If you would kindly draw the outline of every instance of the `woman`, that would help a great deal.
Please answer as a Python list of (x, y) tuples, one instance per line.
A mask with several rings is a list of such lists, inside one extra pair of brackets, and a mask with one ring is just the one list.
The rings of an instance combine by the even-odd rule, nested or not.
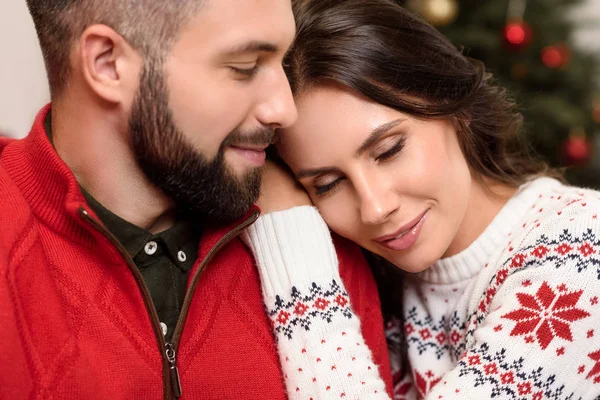
[[(546, 399), (600, 399), (600, 192), (570, 187), (552, 178), (550, 169), (526, 156), (516, 138), (523, 122), (513, 103), (480, 64), (463, 56), (441, 34), (390, 0), (299, 0), (295, 2), (298, 34), (286, 64), (299, 111), (298, 123), (282, 132), (277, 150), (330, 228), (403, 272), (403, 283), (393, 288), (403, 298), (395, 310), (402, 321), (412, 379), (420, 397), (430, 399)], [(293, 339), (283, 340), (280, 331), (287, 328), (284, 320), (277, 321), (276, 302), (266, 300), (278, 335), (282, 364), (287, 372), (289, 393), (305, 390), (310, 384), (291, 382), (289, 376), (304, 360), (285, 360), (297, 340), (318, 347), (318, 340), (305, 330), (295, 329)], [(327, 231), (317, 222), (296, 221), (302, 207), (266, 216), (282, 232), (296, 229), (296, 224), (320, 237)], [(271, 266), (272, 274), (294, 274), (294, 266), (285, 264), (285, 258), (267, 260), (258, 256), (259, 264)], [(314, 260), (316, 267), (305, 275), (327, 282), (329, 271)], [(286, 276), (290, 286), (304, 287), (310, 280)], [(339, 332), (345, 320), (333, 320), (329, 330)], [(291, 248), (303, 248), (300, 237)], [(342, 345), (339, 353), (353, 352)], [(248, 239), (257, 252), (256, 240)], [(270, 274), (263, 273), (263, 285)]]

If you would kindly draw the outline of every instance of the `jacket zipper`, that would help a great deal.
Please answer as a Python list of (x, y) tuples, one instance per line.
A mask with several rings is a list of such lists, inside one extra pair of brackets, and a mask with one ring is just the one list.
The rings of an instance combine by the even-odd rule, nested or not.
[(161, 350), (164, 365), (163, 370), (164, 392), (165, 399), (181, 397), (182, 391), (176, 356), (180, 338), (199, 277), (206, 266), (220, 249), (258, 219), (260, 213), (255, 211), (242, 223), (226, 234), (212, 247), (198, 268), (192, 279), (190, 286), (186, 293), (182, 307), (171, 342), (167, 343), (164, 338), (157, 313), (147, 287), (140, 272), (127, 252), (115, 236), (102, 225), (91, 217), (82, 206), (79, 211), (82, 218), (88, 222), (108, 239), (117, 249), (126, 262), (135, 279), (142, 294), (158, 342)]

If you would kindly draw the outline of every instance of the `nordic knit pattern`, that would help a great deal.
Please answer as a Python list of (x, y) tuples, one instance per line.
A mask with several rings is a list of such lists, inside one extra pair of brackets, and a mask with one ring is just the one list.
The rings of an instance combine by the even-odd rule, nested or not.
[(348, 295), (337, 271), (337, 259), (328, 229), (314, 207), (305, 206), (286, 211), (263, 215), (243, 236), (254, 254), (259, 268), (265, 303), (274, 329), (289, 399), (389, 399), (384, 382), (361, 335), (360, 322), (351, 309)]
[(404, 328), (413, 378), (420, 398), (435, 399), (600, 399), (600, 219), (600, 193), (566, 186), (548, 178), (541, 178), (524, 185), (499, 213), (485, 231), (469, 248), (454, 256), (441, 260), (426, 271), (406, 280), (404, 291)]
[[(404, 320), (400, 326), (387, 325), (390, 343), (398, 342), (408, 346), (409, 367), (400, 364), (400, 358), (392, 353), (393, 373), (395, 378), (394, 399), (524, 399), (584, 400), (600, 398), (600, 192), (566, 186), (550, 178), (540, 178), (522, 186), (475, 242), (460, 254), (439, 261), (422, 273), (407, 277), (404, 288)], [(280, 337), (279, 346), (280, 355), (289, 353), (291, 349), (318, 347), (319, 337), (294, 326), (292, 339)], [(317, 363), (307, 364), (305, 360), (289, 358), (294, 365), (285, 366), (288, 373), (296, 368), (313, 368)], [(340, 323), (348, 320), (339, 318), (328, 325), (329, 332), (348, 332)], [(274, 222), (279, 222), (279, 235), (293, 224), (291, 215), (287, 222), (279, 215)], [(311, 229), (315, 238), (327, 230), (315, 222)], [(289, 288), (305, 281), (289, 275), (287, 284)], [(331, 270), (327, 278), (319, 268), (321, 282), (330, 282), (335, 273)], [(290, 273), (290, 267), (280, 262), (279, 274)], [(302, 249), (304, 239), (296, 238), (294, 249)], [(410, 368), (414, 387), (405, 379)], [(295, 385), (289, 379), (285, 381), (289, 390)], [(298, 209), (291, 209), (288, 214), (296, 213)], [(311, 241), (310, 247), (319, 244)]]

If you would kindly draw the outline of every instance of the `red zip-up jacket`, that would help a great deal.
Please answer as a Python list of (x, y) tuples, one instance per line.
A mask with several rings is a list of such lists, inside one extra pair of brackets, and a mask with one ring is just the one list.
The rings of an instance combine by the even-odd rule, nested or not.
[[(184, 399), (284, 399), (286, 394), (270, 324), (264, 310), (258, 273), (251, 254), (238, 237), (240, 232), (255, 221), (259, 214), (256, 208), (231, 226), (220, 228), (207, 227), (200, 243), (199, 258), (192, 270), (181, 316), (171, 343), (165, 345), (156, 312), (142, 278), (131, 259), (86, 203), (73, 174), (57, 155), (48, 140), (42, 124), (51, 106), (46, 106), (38, 115), (29, 136), (21, 140), (0, 139), (0, 373), (0, 399), (151, 399), (172, 398), (179, 389)], [(336, 237), (341, 274), (354, 307), (362, 322), (363, 334), (390, 390), (391, 378), (377, 291), (372, 275), (358, 248)]]

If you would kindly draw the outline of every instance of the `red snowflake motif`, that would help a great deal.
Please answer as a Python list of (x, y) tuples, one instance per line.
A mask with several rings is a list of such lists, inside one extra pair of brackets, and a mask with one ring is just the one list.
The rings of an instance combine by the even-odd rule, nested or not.
[(512, 371), (511, 371), (501, 374), (501, 382), (504, 384), (513, 384), (514, 382), (514, 375)]
[(529, 280), (526, 280), (522, 282), (522, 286), (527, 287), (531, 286), (532, 284), (533, 283)]
[(511, 264), (511, 268), (518, 268), (522, 266), (526, 259), (525, 255), (521, 254), (516, 254), (512, 259)]
[(580, 252), (584, 257), (588, 257), (593, 254), (595, 254), (598, 252), (587, 242), (581, 245), (580, 245), (578, 249)]
[(345, 296), (344, 296), (340, 294), (336, 297), (335, 302), (341, 307), (345, 307), (348, 303), (348, 301)]
[(598, 304), (599, 300), (600, 299), (596, 296), (595, 296), (590, 299), (590, 301), (591, 305), (595, 305)]
[(543, 396), (544, 392), (542, 391), (538, 391), (540, 392), (537, 392), (533, 395), (532, 400), (542, 400), (543, 398)]
[(490, 375), (497, 374), (498, 372), (497, 367), (495, 363), (491, 363), (484, 366), (484, 370), (486, 374), (486, 375)]
[(468, 361), (469, 365), (478, 365), (481, 363), (480, 358), (478, 355), (468, 356)]
[(527, 343), (531, 343), (535, 342), (535, 338), (533, 336), (529, 335), (525, 337), (525, 342)]
[(294, 313), (297, 315), (301, 316), (310, 308), (304, 304), (300, 302), (295, 306)]
[(322, 298), (318, 298), (314, 305), (314, 306), (320, 310), (324, 310), (329, 306), (330, 302)]
[(291, 315), (287, 312), (283, 310), (278, 314), (277, 320), (280, 324), (285, 325), (287, 322), (290, 316)]
[(578, 374), (582, 374), (585, 370), (585, 366), (583, 365), (581, 365), (578, 369)]
[(587, 354), (589, 358), (596, 362), (594, 366), (590, 371), (586, 377), (586, 379), (589, 379), (595, 376), (594, 381), (594, 383), (598, 383), (597, 380), (600, 379), (600, 350)]
[(427, 328), (425, 328), (421, 330), (420, 329), (419, 333), (422, 339), (425, 340), (429, 339), (432, 336), (430, 330)]
[(517, 322), (510, 335), (516, 336), (534, 333), (541, 348), (546, 349), (556, 336), (568, 341), (572, 341), (572, 336), (570, 324), (574, 322), (590, 316), (588, 312), (575, 307), (583, 292), (582, 290), (575, 292), (561, 294), (557, 295), (545, 281), (534, 296), (526, 293), (517, 293), (517, 298), (522, 308), (501, 316)]
[(503, 328), (501, 324), (498, 325), (494, 327), (494, 331), (497, 332), (501, 331)]
[(435, 385), (441, 381), (441, 377), (436, 378), (434, 374), (430, 371), (423, 375), (421, 375), (418, 371), (414, 370), (414, 381), (416, 385), (418, 392), (421, 397), (425, 397), (432, 389)]
[(587, 334), (587, 338), (592, 338), (594, 335), (594, 331), (595, 330), (592, 329), (588, 330)]
[(455, 330), (451, 333), (451, 334), (450, 338), (453, 343), (453, 344), (457, 344), (461, 339), (461, 336), (459, 332)]
[(491, 288), (487, 290), (486, 295), (486, 304), (489, 305), (493, 299), (496, 293), (496, 288)]
[(446, 335), (442, 332), (436, 336), (436, 340), (437, 340), (439, 344), (443, 344), (446, 340)]
[(565, 243), (562, 244), (556, 248), (556, 250), (559, 254), (563, 256), (570, 252), (572, 249), (572, 247)]
[(517, 384), (519, 395), (526, 395), (530, 393), (531, 393), (531, 383), (529, 382), (525, 382)]
[(532, 255), (536, 257), (541, 259), (542, 258), (547, 254), (549, 250), (546, 246), (540, 245), (532, 252)]
[(481, 300), (480, 304), (479, 305), (479, 309), (481, 312), (485, 312), (486, 310), (486, 304), (484, 300)]
[(562, 284), (558, 286), (557, 285), (557, 289), (561, 292), (566, 292), (568, 289), (566, 285), (566, 284), (562, 283), (564, 284)]
[(565, 349), (565, 347), (561, 347), (557, 349), (556, 348), (556, 352), (557, 356), (561, 356), (564, 355)]
[(414, 332), (414, 326), (410, 322), (405, 324), (405, 333), (407, 336)]
[(496, 280), (496, 284), (499, 285), (500, 285), (505, 281), (508, 276), (508, 270), (506, 269), (502, 269), (497, 273)]

